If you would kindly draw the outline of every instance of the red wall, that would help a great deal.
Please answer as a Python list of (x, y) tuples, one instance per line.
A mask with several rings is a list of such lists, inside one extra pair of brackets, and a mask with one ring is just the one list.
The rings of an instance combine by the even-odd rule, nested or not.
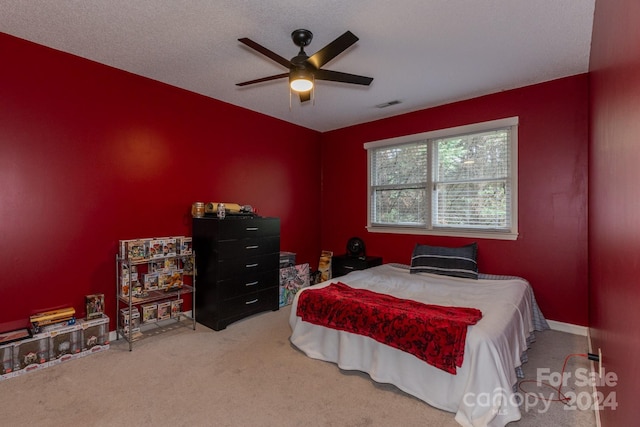
[(30, 313), (65, 306), (73, 306), (79, 315), (84, 315), (84, 294), (105, 292), (108, 315), (115, 316), (115, 256), (118, 239), (167, 235), (190, 235), (190, 207), (193, 201), (224, 201), (253, 205), (261, 215), (281, 217), (281, 250), (296, 252), (298, 262), (317, 262), (319, 251), (320, 133), (5, 35), (0, 33), (0, 245), (0, 269), (5, 279), (0, 282), (0, 330), (26, 325)]
[(548, 319), (587, 326), (587, 181), (588, 75), (578, 75), (541, 84), (504, 92), (337, 130), (322, 135), (322, 249), (344, 254), (347, 238), (360, 235), (365, 241), (368, 254), (383, 256), (384, 262), (410, 263), (410, 256), (416, 242), (438, 245), (461, 245), (472, 241), (467, 239), (426, 236), (367, 233), (366, 228), (367, 174), (365, 142), (519, 115), (519, 238), (515, 241), (479, 239), (479, 267), (482, 272), (519, 275), (530, 281), (542, 310)]
[(383, 255), (385, 262), (407, 262), (415, 242), (457, 245), (467, 240), (426, 236), (371, 234), (366, 233), (366, 154), (363, 142), (517, 115), (520, 119), (519, 202), (520, 236), (517, 241), (479, 240), (479, 262), (482, 272), (522, 275), (532, 283), (541, 307), (549, 319), (587, 325), (586, 175), (587, 167), (587, 75), (581, 75), (341, 129), (322, 134), (5, 35), (0, 35), (0, 52), (4, 60), (0, 72), (0, 196), (1, 268), (11, 279), (0, 284), (0, 327), (22, 322), (33, 312), (72, 304), (81, 313), (84, 294), (104, 291), (108, 307), (114, 307), (115, 279), (114, 256), (118, 239), (174, 234), (190, 234), (189, 206), (195, 200), (216, 200), (253, 204), (261, 214), (282, 218), (282, 249), (298, 253), (298, 262), (310, 262), (314, 268), (321, 248), (343, 253), (347, 238), (357, 235), (365, 239), (369, 253)]
[(636, 0), (605, 1), (597, 0), (595, 11), (590, 68), (590, 103), (591, 107), (589, 179), (590, 184), (589, 199), (590, 329), (594, 349), (602, 348), (604, 369), (617, 374), (619, 380), (616, 386), (598, 388), (606, 396), (615, 396), (618, 404), (616, 409), (607, 408), (601, 414), (602, 426), (626, 426), (637, 425), (640, 412), (636, 400), (640, 387), (640, 331), (640, 311), (637, 306), (640, 299), (640, 192), (638, 188), (640, 181), (640, 13), (640, 3)]

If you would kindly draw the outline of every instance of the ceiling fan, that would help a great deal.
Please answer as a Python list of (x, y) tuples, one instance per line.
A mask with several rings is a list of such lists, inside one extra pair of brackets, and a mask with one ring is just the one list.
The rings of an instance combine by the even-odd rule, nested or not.
[(304, 52), (304, 47), (309, 45), (313, 37), (311, 31), (304, 29), (299, 29), (292, 32), (291, 37), (295, 45), (301, 48), (298, 55), (288, 60), (248, 38), (241, 38), (237, 40), (289, 69), (289, 72), (266, 77), (235, 84), (240, 87), (273, 80), (281, 78), (288, 77), (291, 89), (299, 93), (300, 102), (310, 101), (315, 80), (322, 80), (363, 85), (367, 86), (372, 82), (373, 78), (335, 71), (320, 68), (359, 40), (354, 34), (348, 31), (340, 36), (310, 57)]

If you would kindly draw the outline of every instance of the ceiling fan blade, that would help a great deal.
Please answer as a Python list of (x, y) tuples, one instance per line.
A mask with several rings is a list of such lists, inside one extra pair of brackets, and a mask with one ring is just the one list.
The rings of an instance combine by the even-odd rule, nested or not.
[(356, 84), (368, 86), (373, 80), (373, 78), (346, 73), (329, 70), (321, 69), (314, 72), (314, 78), (317, 80), (322, 80), (339, 82), (346, 83)]
[(291, 69), (292, 65), (290, 61), (279, 55), (259, 44), (247, 38), (241, 38), (237, 40), (249, 47), (264, 55), (287, 68)]
[(305, 102), (310, 100), (311, 98), (311, 90), (304, 92), (299, 92), (299, 94), (300, 102)]
[(307, 59), (307, 62), (318, 69), (330, 61), (359, 40), (359, 38), (349, 31), (348, 31), (343, 34)]
[(289, 76), (289, 73), (284, 73), (282, 74), (274, 75), (257, 79), (249, 81), (238, 83), (235, 85), (240, 86), (245, 86), (253, 84), (258, 83), (269, 81)]

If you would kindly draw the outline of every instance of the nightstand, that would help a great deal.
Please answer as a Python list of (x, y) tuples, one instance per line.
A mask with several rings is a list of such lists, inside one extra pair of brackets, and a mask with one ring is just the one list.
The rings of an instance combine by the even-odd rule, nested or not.
[(357, 257), (352, 257), (345, 254), (343, 255), (333, 256), (332, 261), (332, 277), (336, 277), (344, 275), (352, 271), (358, 270), (362, 270), (382, 264), (382, 257), (375, 256)]

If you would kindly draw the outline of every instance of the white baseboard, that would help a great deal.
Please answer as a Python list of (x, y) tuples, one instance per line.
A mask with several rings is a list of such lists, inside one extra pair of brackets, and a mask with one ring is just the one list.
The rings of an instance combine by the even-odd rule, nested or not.
[(551, 320), (547, 320), (548, 323), (551, 329), (557, 331), (569, 333), (582, 336), (587, 336), (588, 328), (584, 326), (582, 326), (556, 321)]

